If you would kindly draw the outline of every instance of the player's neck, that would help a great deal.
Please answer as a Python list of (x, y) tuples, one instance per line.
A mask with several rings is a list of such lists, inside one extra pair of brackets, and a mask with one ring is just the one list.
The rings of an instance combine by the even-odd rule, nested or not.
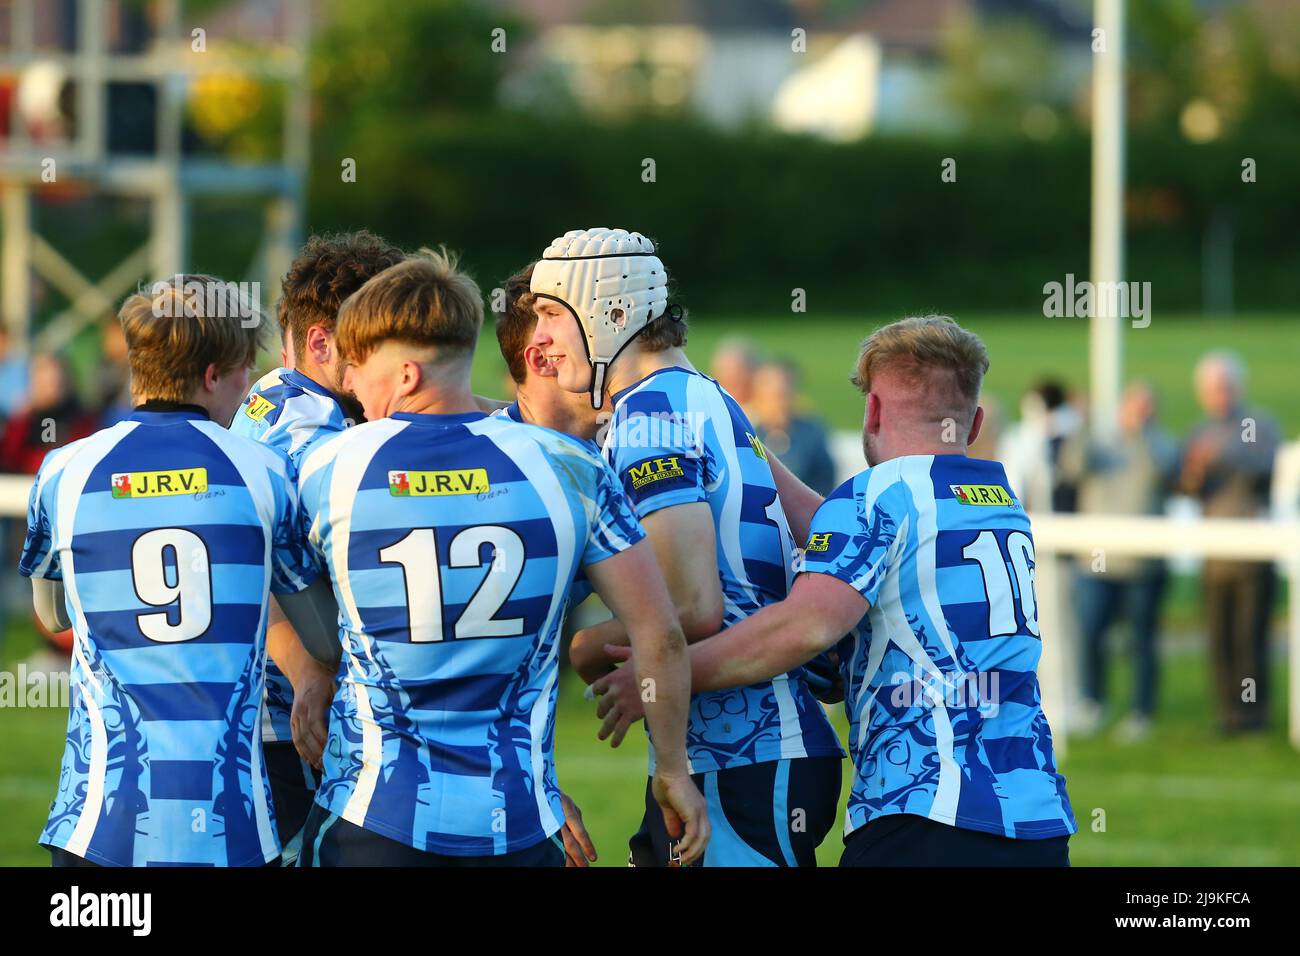
[(155, 406), (155, 410), (162, 408), (185, 406), (201, 409), (206, 413), (209, 419), (215, 420), (217, 416), (216, 403), (205, 393), (189, 396), (180, 400), (163, 398), (139, 393), (133, 393), (132, 398), (133, 406), (137, 408), (148, 405)]
[(652, 374), (663, 369), (677, 367), (695, 371), (694, 366), (681, 348), (673, 347), (653, 352), (642, 350), (634, 342), (625, 353), (616, 360), (607, 377), (606, 391), (612, 395), (628, 388)]
[(441, 415), (454, 415), (478, 412), (480, 409), (468, 384), (458, 384), (453, 386), (424, 388), (398, 400), (390, 410), (390, 414), (399, 413)]
[(517, 390), (516, 399), (519, 405), (521, 418), (526, 422), (582, 438), (580, 425), (571, 411), (554, 393), (554, 389), (542, 387), (534, 391), (526, 383), (520, 385)]
[(594, 438), (598, 428), (594, 419), (584, 413), (587, 408), (578, 411), (576, 398), (585, 404), (589, 397), (561, 391), (553, 385), (541, 384), (536, 390), (530, 389), (526, 382), (516, 390), (515, 398), (519, 405), (519, 417), (531, 425), (536, 425), (579, 438)]
[(303, 361), (299, 362), (295, 360), (290, 369), (307, 378), (329, 391), (333, 393), (337, 390), (331, 380), (331, 375), (325, 367), (312, 360), (310, 356), (306, 356)]
[(968, 456), (968, 447), (964, 444), (919, 442), (913, 441), (904, 441), (890, 444), (880, 450), (881, 457), (875, 464), (880, 464), (893, 459), (911, 456), (932, 456), (953, 455)]

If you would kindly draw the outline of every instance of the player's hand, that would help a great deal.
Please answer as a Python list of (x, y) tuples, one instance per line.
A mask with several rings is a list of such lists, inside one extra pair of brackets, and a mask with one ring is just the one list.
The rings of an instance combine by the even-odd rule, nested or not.
[(652, 792), (662, 811), (668, 835), (678, 840), (676, 847), (680, 866), (689, 866), (702, 860), (710, 837), (711, 830), (704, 798), (688, 775), (667, 776), (657, 772), (652, 780)]
[(565, 817), (565, 823), (561, 831), (566, 857), (566, 867), (588, 867), (597, 860), (596, 850), (583, 822), (581, 811), (568, 795), (561, 790), (560, 796)]
[(579, 629), (571, 640), (569, 650), (569, 660), (576, 673), (589, 685), (610, 671), (611, 664), (603, 649), (603, 641), (594, 629)]
[(328, 716), (335, 694), (336, 686), (333, 674), (322, 667), (318, 672), (308, 675), (295, 687), (290, 723), (293, 742), (301, 758), (317, 769), (322, 769), (322, 757), (328, 734)]
[(630, 647), (605, 644), (604, 651), (607, 656), (625, 663), (591, 685), (592, 694), (600, 698), (597, 708), (597, 717), (604, 721), (597, 735), (600, 740), (609, 739), (612, 747), (618, 747), (622, 742), (629, 728), (644, 717), (644, 705), (632, 660), (633, 653)]

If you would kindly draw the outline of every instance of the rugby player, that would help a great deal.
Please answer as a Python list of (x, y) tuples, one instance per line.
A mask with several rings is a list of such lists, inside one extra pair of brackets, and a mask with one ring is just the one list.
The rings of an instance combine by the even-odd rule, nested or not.
[[(344, 392), (334, 330), (338, 310), (343, 301), (370, 278), (404, 259), (402, 250), (367, 231), (310, 237), (283, 278), (277, 312), (282, 344), (282, 365), (258, 379), (230, 424), (230, 430), (284, 451), (298, 468), (310, 449), (361, 418), (361, 408)], [(334, 694), (334, 668), (316, 661), (303, 647), (272, 596), (269, 626), (271, 658), (268, 662), (262, 732), (265, 758), (282, 846), (282, 865), (292, 866), (297, 858), (303, 824), (314, 798), (320, 772), (297, 753), (291, 730), (295, 686), (303, 689), (298, 698), (299, 721), (312, 722), (312, 713), (326, 713)]]
[(47, 628), (74, 628), (68, 735), (58, 787), (41, 840), (56, 866), (265, 865), (280, 855), (260, 735), (268, 592), (286, 595), (304, 590), (318, 572), (299, 535), (293, 465), (283, 452), (232, 434), (225, 429), (246, 391), (262, 325), (211, 276), (179, 276), (126, 299), (121, 309), (136, 408), (124, 421), (48, 454), (32, 489), (20, 573), (32, 579), (36, 612)]
[(563, 865), (565, 854), (555, 837), (564, 820), (553, 757), (559, 628), (574, 575), (581, 566), (603, 599), (628, 626), (630, 640), (656, 674), (658, 694), (646, 717), (663, 751), (652, 789), (667, 829), (681, 836), (685, 862), (704, 854), (710, 832), (704, 801), (687, 774), (684, 742), (689, 693), (684, 643), (650, 548), (607, 466), (567, 437), (481, 413), (469, 388), (470, 366), (483, 315), (478, 287), (441, 253), (423, 253), (376, 276), (345, 302), (338, 317), (337, 342), (346, 363), (345, 386), (358, 397), (369, 420), (320, 445), (304, 461), (300, 486), (302, 520), (333, 587), (314, 586), (316, 612), (288, 617), (311, 646), (326, 641), (341, 607), (344, 673), (330, 714), (322, 782), (306, 826), (300, 865)]
[[(1035, 553), (1028, 519), (1000, 464), (967, 457), (981, 427), (980, 387), (989, 362), (981, 339), (945, 316), (906, 319), (875, 331), (863, 344), (853, 381), (866, 397), (863, 443), (868, 468), (832, 493), (814, 517), (801, 569), (789, 596), (691, 648), (694, 688), (741, 686), (787, 670), (838, 643), (844, 673), (854, 775), (847, 806), (843, 866), (924, 865), (1068, 865), (1068, 839), (1077, 829), (1063, 777), (1056, 771), (1051, 733), (1042, 710), (1036, 671), (1041, 649), (1034, 583)], [(615, 672), (594, 687), (617, 698), (616, 712), (636, 712), (639, 697), (634, 675)], [(627, 660), (627, 649), (609, 646), (607, 653)]]
[[(534, 267), (530, 285), (538, 322), (533, 339), (563, 389), (588, 396), (592, 409), (610, 406), (613, 416), (603, 450), (651, 540), (687, 641), (704, 639), (787, 595), (794, 545), (767, 455), (740, 407), (714, 381), (695, 370), (683, 351), (688, 324), (679, 309), (668, 310), (668, 276), (650, 241), (638, 233), (598, 228), (567, 233), (553, 242)], [(688, 741), (691, 772), (705, 793), (715, 831), (704, 865), (815, 866), (815, 849), (832, 826), (839, 792), (842, 750), (825, 714), (807, 687), (802, 669), (796, 665), (745, 686), (696, 695), (692, 701)], [(628, 642), (621, 621), (613, 620), (581, 632), (570, 650), (575, 667), (589, 683), (604, 674), (613, 662), (603, 645)], [(630, 840), (631, 861), (637, 865), (667, 866), (676, 858), (672, 838), (661, 826), (649, 787), (643, 829)], [(651, 748), (652, 769), (658, 761), (658, 746)]]

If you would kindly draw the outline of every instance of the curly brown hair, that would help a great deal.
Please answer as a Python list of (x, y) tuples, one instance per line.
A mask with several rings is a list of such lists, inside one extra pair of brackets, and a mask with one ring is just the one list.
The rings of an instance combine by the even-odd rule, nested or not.
[(306, 243), (282, 280), (282, 294), (276, 311), (282, 334), (292, 330), (295, 361), (301, 363), (305, 356), (307, 330), (317, 324), (333, 332), (339, 309), (343, 302), (371, 278), (404, 260), (406, 254), (399, 248), (367, 230), (312, 236)]

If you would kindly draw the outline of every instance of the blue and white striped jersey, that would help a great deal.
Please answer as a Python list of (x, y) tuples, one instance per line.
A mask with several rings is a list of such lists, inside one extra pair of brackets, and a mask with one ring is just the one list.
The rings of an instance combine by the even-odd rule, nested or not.
[[(740, 406), (710, 377), (680, 368), (666, 368), (613, 396), (614, 410), (604, 449), (640, 519), (667, 506), (707, 502), (715, 523), (718, 570), (724, 601), (724, 626), (729, 626), (786, 597), (792, 578), (793, 542), (764, 450)], [(742, 688), (699, 694), (692, 698), (687, 743), (692, 774), (788, 758), (844, 755), (825, 712), (806, 687), (802, 667), (778, 678)]]
[[(231, 431), (284, 451), (299, 469), (305, 455), (320, 442), (341, 432), (348, 424), (337, 400), (327, 389), (296, 370), (278, 368), (266, 374), (255, 383), (230, 424)], [(268, 659), (264, 694), (265, 712), (262, 728), (264, 741), (292, 741), (290, 720), (293, 698), (292, 685), (273, 660)]]
[(815, 514), (801, 570), (832, 575), (856, 588), (872, 606), (856, 630), (839, 644), (855, 773), (846, 816), (846, 834), (883, 814), (912, 813), (946, 824), (1017, 838), (1043, 838), (1071, 834), (1077, 829), (1062, 776), (1056, 772), (1050, 730), (1041, 708), (1036, 671), (1041, 651), (1034, 585), (1035, 557), (1029, 522), (1000, 464), (959, 455), (899, 457), (870, 468), (838, 487)]
[(262, 755), (260, 720), (268, 594), (302, 591), (318, 573), (298, 526), (293, 466), (283, 454), (231, 434), (191, 406), (164, 406), (171, 410), (138, 410), (118, 424), (49, 454), (32, 489), (21, 574), (63, 581), (74, 636), (67, 743), (56, 797), (40, 842), (104, 865), (262, 865), (280, 854)]
[(644, 536), (613, 476), (596, 454), (547, 429), (480, 414), (432, 415), (402, 413), (350, 429), (306, 457), (300, 481), (301, 506), (311, 542), (327, 566), (342, 613), (340, 687), (333, 705), (318, 804), (356, 825), (428, 852), (468, 856), (498, 855), (530, 847), (554, 833), (564, 823), (553, 759), (560, 626), (577, 569), (619, 554)]

